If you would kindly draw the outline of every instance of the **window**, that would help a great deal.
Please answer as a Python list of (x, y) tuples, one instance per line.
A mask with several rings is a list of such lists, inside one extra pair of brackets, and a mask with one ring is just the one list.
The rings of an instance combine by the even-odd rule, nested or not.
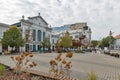
[(52, 42), (54, 45), (54, 38)]
[(70, 36), (72, 40), (73, 37), (74, 36)]
[(75, 38), (78, 38), (78, 35), (75, 35)]
[(33, 41), (37, 40), (36, 39), (36, 30), (33, 30)]
[(38, 30), (38, 34), (37, 35), (38, 41), (41, 41), (41, 30)]
[(43, 32), (43, 41), (45, 37), (45, 32)]

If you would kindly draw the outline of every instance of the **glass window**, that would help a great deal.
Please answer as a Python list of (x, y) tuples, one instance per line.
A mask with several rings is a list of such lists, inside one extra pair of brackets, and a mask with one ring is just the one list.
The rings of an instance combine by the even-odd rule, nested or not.
[(78, 35), (75, 35), (75, 38), (78, 38)]
[(69, 36), (72, 38), (73, 38), (73, 36)]
[(38, 35), (37, 33), (38, 37), (37, 35), (38, 38), (38, 41), (41, 41), (41, 30), (38, 30)]
[(54, 38), (52, 42), (54, 45)]
[(43, 32), (43, 41), (45, 37), (45, 32)]
[(36, 39), (36, 30), (33, 30), (33, 41), (37, 40)]

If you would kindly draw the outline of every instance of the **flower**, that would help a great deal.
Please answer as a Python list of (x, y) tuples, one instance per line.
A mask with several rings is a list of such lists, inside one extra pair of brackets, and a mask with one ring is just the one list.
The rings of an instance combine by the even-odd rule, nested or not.
[(70, 69), (72, 66), (72, 62), (71, 61), (67, 63), (66, 64), (64, 68), (66, 68)]
[(13, 56), (9, 57), (13, 60), (14, 60), (14, 57)]
[(62, 53), (59, 53), (55, 58), (55, 60), (61, 60)]
[(66, 58), (67, 57), (71, 58), (73, 55), (73, 53), (71, 52), (67, 52), (66, 54)]
[(27, 56), (30, 54), (27, 52), (23, 52), (24, 55)]
[(63, 59), (62, 62), (64, 64), (66, 64), (67, 63), (65, 59)]
[(38, 65), (34, 62), (31, 63), (35, 66)]
[(55, 60), (50, 60), (49, 64), (50, 62), (50, 65), (57, 65), (57, 64)]
[(29, 54), (29, 57), (33, 57), (33, 54)]
[(30, 66), (32, 69), (33, 65), (34, 64), (29, 64), (29, 68)]
[(25, 55), (23, 54), (21, 54), (21, 56), (23, 59)]

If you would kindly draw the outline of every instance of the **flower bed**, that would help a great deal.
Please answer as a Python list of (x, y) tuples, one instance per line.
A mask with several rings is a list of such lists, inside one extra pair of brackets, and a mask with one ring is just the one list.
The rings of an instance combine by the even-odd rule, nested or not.
[[(65, 56), (66, 57), (62, 59), (62, 57), (61, 59), (62, 53), (58, 54), (55, 58), (55, 61), (53, 60), (50, 60), (50, 64), (51, 68), (49, 72), (51, 73), (47, 73), (41, 72), (38, 70), (33, 70), (33, 67), (38, 65), (33, 61), (30, 61), (30, 59), (28, 59), (33, 57), (33, 54), (28, 52), (24, 52), (19, 55), (17, 56), (12, 56), (9, 58), (13, 59), (11, 60), (15, 62), (15, 67), (11, 69), (10, 67), (6, 67), (5, 65), (0, 65), (4, 67), (3, 68), (1, 67), (2, 70), (0, 70), (4, 72), (0, 75), (0, 80), (78, 80), (70, 77), (70, 76), (72, 64), (72, 62), (68, 60), (67, 59), (72, 57), (73, 55), (73, 53), (71, 52), (67, 52)], [(65, 67), (64, 68), (66, 72), (64, 72), (61, 66), (61, 65)], [(55, 65), (54, 62), (56, 63)], [(56, 62), (57, 60), (57, 64)], [(57, 67), (55, 68), (53, 67)], [(58, 67), (58, 70), (57, 68)]]
[(66, 76), (62, 75), (56, 76), (46, 73), (34, 70), (27, 70), (27, 72), (23, 70), (23, 72), (19, 74), (17, 74), (13, 71), (15, 70), (9, 69), (10, 70), (5, 70), (5, 72), (1, 75), (0, 76), (0, 80), (78, 80), (73, 78), (70, 79)]

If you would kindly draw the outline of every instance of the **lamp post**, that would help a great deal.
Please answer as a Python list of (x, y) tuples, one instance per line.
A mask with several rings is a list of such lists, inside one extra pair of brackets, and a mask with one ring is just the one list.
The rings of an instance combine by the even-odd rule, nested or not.
[(110, 37), (109, 44), (109, 50), (111, 53), (111, 47), (112, 39), (111, 38), (113, 33), (110, 29), (109, 36)]

